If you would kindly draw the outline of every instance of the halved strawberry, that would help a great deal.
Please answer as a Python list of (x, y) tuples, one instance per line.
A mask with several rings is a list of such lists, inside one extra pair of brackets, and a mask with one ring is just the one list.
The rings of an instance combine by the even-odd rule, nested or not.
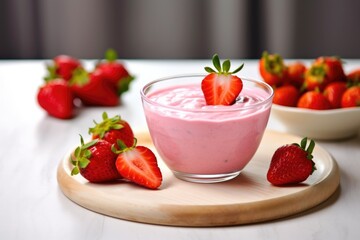
[(116, 149), (115, 145), (112, 146), (112, 150), (118, 155), (115, 165), (120, 175), (129, 180), (139, 185), (152, 189), (157, 189), (161, 185), (162, 181), (162, 175), (160, 170), (158, 166), (156, 157), (152, 151), (148, 148), (143, 146), (136, 146), (137, 141), (134, 138), (134, 145), (130, 148), (125, 145), (122, 141), (118, 141), (119, 150)]
[(243, 68), (243, 64), (235, 70), (229, 73), (230, 67), (230, 60), (225, 60), (221, 66), (220, 60), (217, 54), (215, 54), (212, 59), (214, 66), (218, 72), (213, 69), (209, 67), (205, 67), (205, 69), (209, 74), (202, 81), (201, 86), (207, 105), (230, 105), (234, 103), (237, 97), (241, 91), (243, 87), (242, 80), (238, 77), (232, 74), (239, 72)]
[(92, 139), (97, 139), (97, 138), (105, 140), (112, 144), (116, 144), (118, 139), (119, 140), (123, 141), (125, 145), (129, 147), (133, 146), (134, 142), (134, 135), (129, 123), (122, 119), (119, 115), (109, 118), (106, 112), (103, 112), (102, 117), (102, 122), (98, 123), (94, 121), (95, 126), (89, 129), (89, 134), (92, 134)]

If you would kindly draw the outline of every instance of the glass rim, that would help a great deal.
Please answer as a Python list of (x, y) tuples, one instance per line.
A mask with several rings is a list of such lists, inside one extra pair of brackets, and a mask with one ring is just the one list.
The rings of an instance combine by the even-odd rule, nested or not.
[(270, 85), (263, 81), (253, 79), (245, 77), (237, 76), (243, 81), (257, 84), (263, 87), (265, 91), (269, 91), (270, 93), (263, 101), (249, 105), (245, 106), (233, 107), (229, 109), (222, 105), (224, 107), (218, 108), (196, 109), (187, 109), (181, 108), (174, 106), (170, 106), (163, 104), (159, 103), (148, 98), (145, 92), (152, 87), (151, 86), (157, 83), (168, 81), (174, 79), (183, 78), (187, 78), (204, 77), (208, 74), (185, 74), (181, 75), (176, 75), (164, 77), (154, 80), (150, 81), (141, 88), (140, 93), (142, 100), (143, 100), (152, 105), (178, 111), (198, 113), (205, 113), (234, 112), (242, 110), (255, 109), (258, 107), (265, 105), (272, 101), (272, 98), (274, 94), (274, 90)]

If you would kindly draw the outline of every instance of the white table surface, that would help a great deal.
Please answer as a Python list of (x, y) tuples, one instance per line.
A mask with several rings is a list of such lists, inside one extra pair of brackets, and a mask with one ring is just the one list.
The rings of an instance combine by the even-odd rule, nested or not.
[[(122, 96), (122, 105), (114, 108), (94, 107), (83, 108), (73, 120), (61, 120), (50, 117), (39, 107), (36, 101), (37, 88), (43, 83), (42, 78), (45, 74), (45, 61), (37, 60), (11, 61), (1, 60), (0, 65), (0, 109), (1, 113), (0, 124), (0, 239), (145, 239), (316, 239), (360, 239), (360, 136), (340, 141), (317, 141), (317, 144), (324, 148), (336, 159), (341, 171), (341, 187), (328, 201), (308, 211), (285, 219), (249, 225), (211, 228), (190, 228), (161, 226), (131, 222), (101, 215), (83, 208), (69, 200), (61, 191), (56, 180), (57, 166), (68, 150), (79, 144), (79, 134), (86, 136), (89, 127), (93, 125), (93, 120), (101, 120), (101, 113), (106, 110), (110, 116), (119, 114), (130, 122), (136, 132), (147, 128), (142, 109), (139, 92), (140, 87), (148, 81), (165, 76), (190, 73), (203, 73), (203, 67), (212, 63), (204, 60), (125, 60), (127, 68), (137, 77), (131, 86), (131, 91)], [(245, 66), (240, 75), (252, 78), (259, 78), (257, 61), (253, 60), (233, 61), (234, 67), (245, 61)], [(284, 128), (271, 117), (267, 128), (283, 132)], [(346, 60), (345, 70), (348, 71), (360, 65), (360, 60)], [(88, 60), (83, 62), (89, 70), (93, 65), (93, 61)]]

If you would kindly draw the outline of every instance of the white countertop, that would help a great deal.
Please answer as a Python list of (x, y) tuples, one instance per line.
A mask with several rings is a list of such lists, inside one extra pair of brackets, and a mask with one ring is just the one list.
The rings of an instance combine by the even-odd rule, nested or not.
[[(100, 120), (102, 111), (107, 111), (110, 116), (119, 114), (130, 122), (136, 132), (146, 129), (146, 124), (142, 109), (139, 92), (141, 86), (148, 81), (165, 76), (190, 73), (203, 73), (203, 67), (212, 63), (202, 60), (129, 60), (125, 61), (129, 71), (137, 77), (131, 86), (131, 91), (122, 96), (122, 105), (113, 108), (95, 107), (82, 108), (73, 120), (61, 120), (50, 117), (39, 107), (36, 101), (37, 88), (43, 83), (42, 78), (45, 74), (45, 61), (36, 60), (16, 61), (1, 60), (0, 65), (0, 108), (1, 112), (0, 133), (0, 239), (129, 239), (245, 239), (360, 239), (360, 136), (340, 141), (316, 141), (319, 145), (326, 149), (335, 159), (340, 167), (341, 175), (340, 189), (327, 201), (315, 208), (294, 216), (274, 221), (248, 225), (211, 228), (190, 228), (161, 226), (131, 222), (102, 215), (88, 210), (72, 202), (61, 192), (56, 179), (57, 167), (63, 156), (73, 147), (79, 144), (79, 134), (86, 135), (89, 127), (93, 125), (93, 120)], [(247, 60), (240, 76), (259, 78), (257, 60)], [(279, 131), (284, 131), (281, 125), (271, 117), (267, 128)], [(345, 71), (360, 66), (360, 60), (346, 60)], [(233, 68), (244, 61), (232, 61)], [(90, 68), (94, 61), (85, 61), (86, 66)]]

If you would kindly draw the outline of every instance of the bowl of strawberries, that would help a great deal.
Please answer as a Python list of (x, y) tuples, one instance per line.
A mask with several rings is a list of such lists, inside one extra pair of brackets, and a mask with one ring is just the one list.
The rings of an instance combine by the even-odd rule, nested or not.
[(290, 133), (315, 139), (322, 140), (335, 140), (347, 138), (357, 135), (360, 129), (360, 67), (349, 72), (345, 72), (341, 59), (337, 57), (323, 56), (317, 58), (308, 66), (304, 63), (300, 61), (294, 62), (287, 64), (281, 56), (277, 54), (271, 54), (264, 52), (259, 62), (259, 71), (264, 81), (273, 87), (274, 91), (272, 110), (272, 117), (279, 121), (285, 128)]

